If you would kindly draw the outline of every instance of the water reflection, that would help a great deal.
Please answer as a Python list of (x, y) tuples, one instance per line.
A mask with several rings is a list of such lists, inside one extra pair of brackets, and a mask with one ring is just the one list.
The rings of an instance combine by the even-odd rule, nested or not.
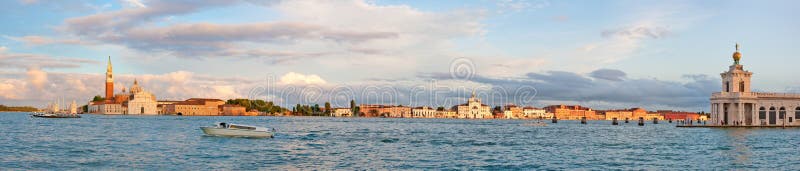
[(729, 129), (725, 129), (726, 135), (729, 145), (733, 147), (733, 148), (724, 152), (725, 155), (731, 156), (735, 159), (733, 164), (740, 165), (750, 165), (750, 156), (752, 155), (751, 148), (749, 144), (748, 139), (752, 132), (752, 130), (747, 128), (731, 128)]

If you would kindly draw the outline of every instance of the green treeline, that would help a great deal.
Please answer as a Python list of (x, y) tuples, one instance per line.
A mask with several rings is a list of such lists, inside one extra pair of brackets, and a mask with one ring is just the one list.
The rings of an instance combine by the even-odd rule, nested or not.
[(273, 102), (267, 102), (263, 100), (238, 99), (230, 99), (226, 101), (226, 104), (231, 104), (238, 105), (244, 107), (249, 111), (253, 110), (253, 109), (261, 112), (270, 113), (281, 113), (287, 111), (287, 109), (281, 107), (276, 105), (275, 106)]
[(7, 111), (24, 112), (29, 112), (38, 111), (38, 109), (33, 107), (28, 106), (24, 106), (16, 107), (10, 106), (0, 105), (0, 111)]

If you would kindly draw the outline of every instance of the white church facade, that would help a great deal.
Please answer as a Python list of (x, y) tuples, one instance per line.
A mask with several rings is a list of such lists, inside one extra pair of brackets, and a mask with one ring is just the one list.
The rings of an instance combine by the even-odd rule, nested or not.
[(742, 55), (739, 51), (739, 46), (737, 43), (736, 50), (733, 55), (734, 64), (730, 66), (728, 71), (721, 73), (722, 81), (722, 87), (721, 92), (712, 93), (710, 100), (711, 104), (711, 114), (709, 120), (711, 125), (761, 126), (768, 125), (780, 126), (781, 125), (800, 125), (800, 121), (796, 120), (800, 117), (800, 94), (784, 93), (756, 92), (751, 92), (751, 77), (753, 73), (743, 69), (743, 65), (739, 63)]
[(476, 97), (475, 93), (473, 92), (467, 103), (463, 104), (457, 106), (457, 110), (458, 118), (479, 119), (489, 119), (493, 118), (491, 111), (491, 107), (487, 105), (481, 103), (480, 99)]
[(151, 93), (144, 90), (138, 85), (138, 81), (135, 80), (133, 85), (130, 89), (130, 97), (128, 102), (127, 100), (127, 107), (128, 111), (127, 114), (135, 114), (154, 115), (158, 114), (157, 104), (158, 104), (155, 96)]

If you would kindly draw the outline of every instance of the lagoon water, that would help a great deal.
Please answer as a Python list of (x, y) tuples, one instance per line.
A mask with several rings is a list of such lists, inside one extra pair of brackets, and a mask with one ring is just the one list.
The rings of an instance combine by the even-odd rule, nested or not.
[[(578, 169), (582, 168), (601, 169), (714, 169), (719, 170), (742, 169), (800, 169), (800, 129), (734, 129), (678, 128), (666, 122), (637, 126), (635, 122), (613, 126), (608, 121), (591, 121), (586, 126), (570, 120), (542, 127), (521, 126), (528, 121), (516, 120), (403, 119), (373, 118), (279, 117), (209, 117), (84, 115), (79, 119), (53, 119), (31, 118), (25, 113), (0, 113), (0, 170), (16, 169), (29, 170), (101, 169), (170, 170), (282, 170), (340, 169), (344, 170), (379, 169), (401, 170), (462, 169), (495, 170)], [(199, 127), (213, 124), (219, 121), (277, 128), (278, 134), (272, 139), (225, 138), (204, 136)]]

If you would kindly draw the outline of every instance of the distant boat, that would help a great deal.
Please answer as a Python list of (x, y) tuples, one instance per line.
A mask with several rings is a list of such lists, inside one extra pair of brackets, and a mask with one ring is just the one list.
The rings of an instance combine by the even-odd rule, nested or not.
[(58, 107), (60, 103), (57, 101), (53, 103), (49, 103), (45, 111), (41, 112), (32, 112), (31, 115), (32, 117), (47, 118), (81, 118), (81, 116), (77, 114), (77, 105), (74, 100), (70, 105), (69, 109), (62, 109)]
[(270, 130), (266, 128), (262, 127), (251, 126), (235, 124), (226, 123), (222, 122), (210, 127), (201, 127), (201, 129), (205, 134), (213, 136), (238, 137), (264, 138), (272, 138), (274, 137), (273, 133), (274, 129)]
[(542, 127), (547, 126), (547, 124), (546, 123), (541, 121), (542, 120), (540, 120), (536, 122), (521, 124), (524, 126)]
[(32, 118), (33, 117), (46, 118), (81, 118), (81, 116), (77, 114), (73, 114), (57, 113), (47, 113), (33, 112), (35, 113), (31, 113)]

